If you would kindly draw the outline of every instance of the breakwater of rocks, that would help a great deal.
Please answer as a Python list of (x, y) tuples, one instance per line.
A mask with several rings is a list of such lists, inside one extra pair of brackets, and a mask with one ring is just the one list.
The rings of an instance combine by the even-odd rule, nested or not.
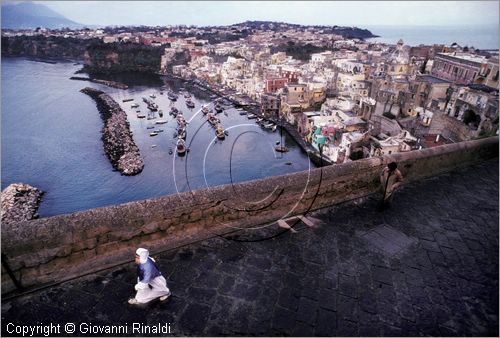
[(7, 224), (26, 220), (30, 220), (38, 217), (37, 211), (44, 192), (30, 185), (22, 183), (12, 183), (1, 192), (1, 220), (2, 224)]
[(102, 131), (102, 137), (104, 144), (104, 149), (114, 168), (121, 172), (124, 175), (135, 175), (141, 172), (144, 166), (144, 162), (141, 156), (138, 148), (133, 139), (126, 113), (121, 108), (117, 102), (107, 94), (94, 88), (86, 87), (80, 91), (95, 99), (99, 111), (104, 122), (104, 127)]
[(118, 82), (106, 80), (88, 78), (84, 77), (83, 77), (74, 76), (69, 78), (72, 80), (76, 80), (87, 81), (91, 82), (105, 85), (113, 88), (122, 89), (128, 89), (128, 85)]

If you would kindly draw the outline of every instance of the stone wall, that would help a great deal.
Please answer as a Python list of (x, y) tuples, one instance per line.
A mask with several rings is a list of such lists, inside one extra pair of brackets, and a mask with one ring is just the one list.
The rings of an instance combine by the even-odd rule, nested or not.
[[(25, 286), (34, 286), (61, 281), (122, 263), (132, 261), (135, 249), (139, 246), (148, 247), (153, 253), (254, 225), (271, 223), (279, 219), (354, 199), (376, 192), (379, 187), (379, 173), (386, 163), (396, 160), (407, 182), (438, 174), (458, 167), (498, 156), (498, 136), (410, 152), (395, 154), (380, 158), (372, 158), (285, 175), (230, 185), (226, 185), (152, 199), (47, 218), (10, 224), (2, 227), (2, 249), (8, 264), (16, 277)], [(2, 267), (2, 293), (12, 291), (15, 287), (6, 272)]]
[(453, 117), (446, 115), (442, 113), (436, 113), (433, 117), (429, 129), (429, 134), (442, 134), (446, 138), (458, 142), (470, 139), (476, 132), (470, 128), (461, 121)]

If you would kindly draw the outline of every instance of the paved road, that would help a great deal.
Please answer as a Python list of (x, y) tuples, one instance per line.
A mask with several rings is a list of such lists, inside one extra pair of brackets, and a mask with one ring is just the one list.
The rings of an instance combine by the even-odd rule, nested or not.
[(133, 293), (135, 270), (132, 264), (76, 280), (20, 298), (2, 302), (2, 334), (7, 337), (14, 325), (54, 324), (76, 323), (77, 333), (82, 322), (98, 327), (105, 325), (122, 325), (127, 328), (127, 335), (148, 335), (132, 331), (132, 322), (151, 326), (169, 323), (172, 335), (202, 335), (389, 336), (498, 336), (498, 242), (499, 236), (498, 159), (404, 186), (398, 193), (392, 208), (382, 213), (376, 210), (377, 198), (371, 197), (316, 212), (313, 216), (322, 222), (312, 229), (301, 222), (295, 225), (296, 234), (274, 226), (257, 231), (248, 231), (223, 238), (214, 238), (157, 256), (162, 271), (167, 277), (173, 296), (166, 302), (153, 304), (144, 309), (132, 308), (125, 303)]

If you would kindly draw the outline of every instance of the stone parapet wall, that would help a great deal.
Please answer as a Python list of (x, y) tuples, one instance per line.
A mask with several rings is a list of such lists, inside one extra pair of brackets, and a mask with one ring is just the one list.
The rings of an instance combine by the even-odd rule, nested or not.
[[(2, 227), (2, 251), (12, 272), (24, 286), (34, 286), (61, 281), (122, 263), (132, 261), (135, 249), (140, 246), (149, 248), (153, 253), (252, 226), (274, 222), (279, 219), (347, 201), (377, 192), (379, 188), (379, 174), (385, 164), (393, 160), (397, 161), (406, 180), (411, 181), (438, 174), (462, 166), (498, 156), (498, 136), (416, 151), (396, 154), (380, 158), (372, 158), (285, 175), (229, 185), (225, 185), (157, 198), (52, 217), (10, 224)], [(15, 285), (2, 267), (2, 293), (12, 291)]]

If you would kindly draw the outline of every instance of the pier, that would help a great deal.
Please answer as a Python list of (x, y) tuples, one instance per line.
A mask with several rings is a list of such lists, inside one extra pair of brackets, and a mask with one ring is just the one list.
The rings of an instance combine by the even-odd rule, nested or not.
[(110, 96), (101, 91), (87, 87), (80, 90), (94, 99), (100, 112), (105, 125), (102, 131), (103, 135), (104, 149), (114, 168), (121, 172), (124, 175), (135, 175), (141, 172), (144, 166), (144, 162), (140, 154), (139, 149), (133, 140), (126, 114), (121, 108), (118, 103), (113, 100)]
[(80, 77), (74, 76), (69, 78), (72, 80), (76, 80), (87, 81), (104, 85), (114, 88), (121, 89), (128, 89), (128, 85), (118, 82), (106, 80), (88, 78), (84, 77)]

